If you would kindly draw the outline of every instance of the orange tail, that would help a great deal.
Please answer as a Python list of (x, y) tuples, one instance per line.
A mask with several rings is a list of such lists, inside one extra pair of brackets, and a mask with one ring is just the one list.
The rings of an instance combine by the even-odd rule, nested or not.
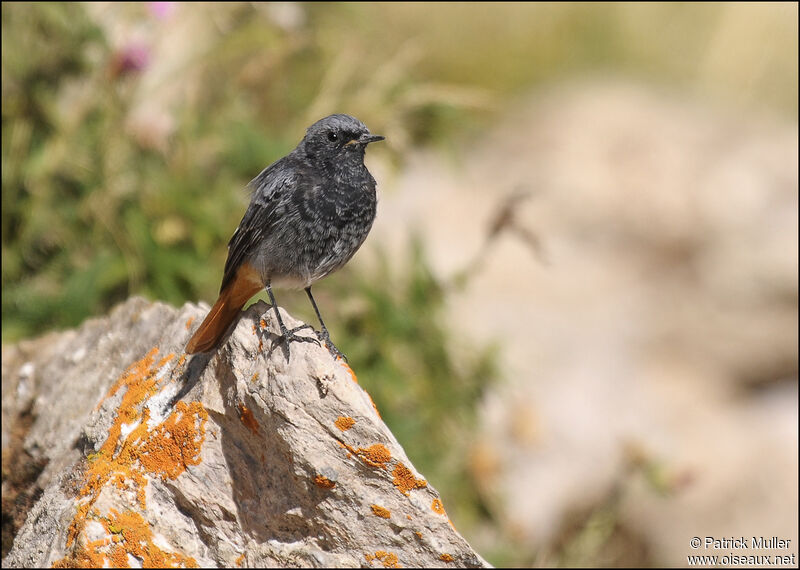
[(262, 283), (258, 275), (249, 265), (245, 264), (241, 267), (233, 281), (221, 292), (217, 300), (200, 326), (187, 343), (185, 353), (190, 354), (209, 351), (216, 348), (230, 325), (235, 319), (246, 302), (262, 288)]

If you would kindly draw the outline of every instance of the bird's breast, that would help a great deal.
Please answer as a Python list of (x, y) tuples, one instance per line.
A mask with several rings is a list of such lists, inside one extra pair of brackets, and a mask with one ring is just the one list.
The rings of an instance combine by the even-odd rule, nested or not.
[(376, 211), (376, 198), (374, 182), (367, 180), (361, 180), (355, 183), (338, 183), (334, 181), (318, 184), (300, 196), (300, 201), (297, 205), (299, 215), (304, 222), (315, 224), (322, 224), (333, 229), (345, 227), (351, 224), (362, 224), (367, 220), (374, 218)]

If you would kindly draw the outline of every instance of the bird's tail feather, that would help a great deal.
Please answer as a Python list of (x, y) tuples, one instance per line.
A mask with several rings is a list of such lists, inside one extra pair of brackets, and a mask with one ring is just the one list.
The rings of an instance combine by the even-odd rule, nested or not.
[[(185, 353), (192, 354), (209, 351), (216, 348), (230, 325), (238, 315), (245, 303), (262, 288), (261, 281), (254, 274), (252, 270), (243, 271), (240, 269), (236, 277), (220, 294), (217, 300), (200, 326), (187, 343)], [(241, 269), (251, 269), (245, 266)]]

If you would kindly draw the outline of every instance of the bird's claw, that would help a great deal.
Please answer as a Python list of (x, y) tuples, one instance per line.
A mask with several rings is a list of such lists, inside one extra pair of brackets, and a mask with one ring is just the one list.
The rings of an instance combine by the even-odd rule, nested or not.
[(333, 343), (330, 339), (329, 335), (326, 329), (322, 331), (315, 331), (317, 338), (325, 344), (325, 346), (331, 355), (335, 358), (341, 358), (345, 363), (349, 362), (347, 358)]
[(282, 341), (291, 342), (313, 342), (320, 346), (320, 340), (313, 336), (300, 336), (295, 333), (301, 330), (310, 329), (313, 331), (313, 326), (306, 324), (301, 326), (290, 329), (286, 329), (282, 331)]
[(281, 343), (285, 342), (286, 344), (287, 357), (290, 357), (290, 346), (291, 342), (311, 342), (316, 343), (319, 347), (320, 343), (319, 339), (313, 336), (301, 336), (294, 333), (304, 329), (311, 329), (313, 332), (313, 326), (306, 324), (290, 329), (283, 328), (281, 334), (279, 341)]

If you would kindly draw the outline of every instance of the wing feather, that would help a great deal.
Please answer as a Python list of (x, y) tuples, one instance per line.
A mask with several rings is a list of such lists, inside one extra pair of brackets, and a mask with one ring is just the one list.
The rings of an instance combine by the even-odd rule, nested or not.
[(291, 155), (279, 160), (266, 168), (248, 184), (252, 191), (251, 201), (240, 223), (230, 240), (228, 246), (228, 256), (226, 262), (220, 291), (224, 290), (233, 280), (239, 268), (253, 256), (255, 248), (262, 238), (270, 233), (275, 220), (276, 205), (280, 202), (282, 197), (291, 191), (296, 182), (291, 165)]

